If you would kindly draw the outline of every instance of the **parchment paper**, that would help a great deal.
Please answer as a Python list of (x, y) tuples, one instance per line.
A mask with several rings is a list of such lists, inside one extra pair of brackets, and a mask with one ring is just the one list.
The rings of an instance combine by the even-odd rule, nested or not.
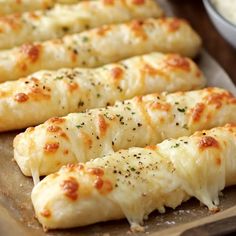
[[(87, 235), (96, 236), (101, 235), (105, 236), (112, 235), (126, 235), (129, 230), (129, 225), (126, 220), (101, 223), (81, 228), (77, 228), (69, 230), (51, 231), (47, 233), (43, 232), (42, 228), (34, 217), (34, 213), (31, 204), (30, 195), (33, 185), (31, 178), (24, 177), (13, 160), (13, 154), (12, 141), (17, 132), (0, 134), (0, 236), (29, 236), (33, 235), (38, 236), (49, 235), (58, 236)], [(186, 223), (206, 217), (210, 215), (206, 207), (200, 205), (197, 200), (193, 199), (174, 210), (167, 209), (166, 214), (161, 215), (157, 212), (152, 213), (149, 218), (145, 223), (146, 227), (146, 232), (138, 235), (145, 235), (152, 234), (171, 227), (176, 227), (184, 223)], [(228, 89), (230, 91), (236, 96), (236, 89), (233, 83), (219, 65), (203, 50), (197, 61), (207, 77), (209, 87), (210, 86), (216, 86)], [(236, 187), (232, 187), (225, 190), (222, 198), (220, 207), (222, 212), (236, 204)], [(171, 9), (168, 5), (166, 0), (161, 0), (159, 1), (171, 15)]]
[[(31, 204), (30, 195), (33, 184), (31, 178), (24, 177), (13, 160), (12, 140), (17, 133), (15, 131), (10, 133), (4, 133), (0, 135), (0, 221), (0, 235), (11, 236), (45, 235), (37, 221), (34, 217), (34, 213)], [(201, 206), (197, 200), (192, 199), (175, 210), (167, 210), (167, 213), (162, 215), (157, 212), (154, 212), (145, 223), (146, 227), (146, 231), (143, 235), (156, 232), (170, 227), (174, 227), (184, 223), (199, 219), (210, 214), (204, 206)], [(96, 224), (91, 226), (69, 230), (53, 231), (46, 234), (49, 235), (61, 236), (80, 235), (91, 235), (96, 236), (108, 233), (111, 235), (123, 235), (127, 233), (129, 229), (129, 225), (126, 220)], [(219, 66), (207, 53), (203, 51), (198, 60), (198, 64), (207, 76), (209, 86), (217, 86), (225, 88), (229, 90), (236, 95), (236, 90), (233, 84), (223, 70)], [(224, 210), (236, 204), (236, 187), (232, 187), (224, 190), (224, 197), (221, 198), (221, 209)]]

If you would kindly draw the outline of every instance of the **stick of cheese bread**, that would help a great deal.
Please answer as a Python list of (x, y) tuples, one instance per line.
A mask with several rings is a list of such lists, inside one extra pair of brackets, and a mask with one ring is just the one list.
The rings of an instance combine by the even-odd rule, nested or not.
[(56, 4), (58, 3), (63, 4), (71, 4), (76, 3), (81, 1), (83, 0), (1, 0), (0, 3), (0, 16), (3, 15), (11, 14), (16, 13), (21, 13), (29, 11), (40, 10), (44, 10), (48, 9), (52, 7)]
[(0, 17), (0, 49), (5, 49), (20, 45), (24, 43), (29, 43), (37, 41), (43, 41), (56, 38), (59, 38), (67, 34), (78, 33), (82, 31), (101, 26), (104, 24), (120, 23), (134, 19), (144, 19), (150, 17), (158, 17), (163, 16), (163, 12), (157, 4), (155, 0), (146, 0), (141, 3), (131, 0), (122, 0), (110, 1), (99, 0), (95, 1), (85, 1), (71, 5), (58, 5), (46, 11), (25, 12), (22, 15), (16, 14), (3, 17)]
[(22, 79), (14, 81), (10, 81), (0, 84), (0, 131), (24, 128), (42, 123), (48, 119), (55, 116), (63, 116), (73, 112), (81, 112), (87, 109), (103, 107), (109, 104), (113, 105), (115, 101), (129, 99), (135, 96), (151, 93), (167, 91), (169, 92), (184, 91), (203, 88), (205, 84), (205, 78), (197, 66), (192, 60), (173, 54), (167, 54), (154, 53), (146, 55), (134, 57), (117, 63), (109, 64), (97, 69), (62, 69), (58, 71), (41, 71)]
[(0, 51), (0, 82), (8, 80), (14, 80), (32, 73), (43, 69), (54, 70), (64, 67), (72, 68), (73, 67), (97, 67), (105, 64), (115, 62), (133, 56), (149, 53), (155, 51), (177, 53), (191, 57), (196, 55), (199, 51), (201, 44), (201, 40), (197, 34), (192, 29), (189, 24), (182, 20), (174, 18), (168, 18), (154, 19), (150, 18), (145, 20), (134, 20), (127, 23), (112, 25), (106, 25), (77, 34), (69, 35), (61, 39), (56, 39), (39, 43), (27, 44), (8, 50)]
[(143, 148), (136, 147), (114, 153), (91, 161), (84, 164), (72, 164), (61, 168), (59, 172), (49, 175), (33, 188), (31, 197), (38, 220), (43, 225), (44, 229), (52, 229), (82, 226), (104, 221), (126, 218), (131, 225), (132, 230), (142, 230), (141, 225), (144, 219), (153, 211), (157, 209), (160, 213), (165, 213), (165, 207), (175, 208), (190, 198), (195, 197), (212, 211), (216, 211), (219, 203), (219, 193), (227, 186), (236, 185), (236, 126), (228, 125), (224, 127), (215, 128), (211, 130), (196, 132), (193, 136), (166, 140), (160, 144)]
[(38, 179), (37, 175), (47, 175), (56, 171), (62, 166), (69, 163), (86, 162), (90, 160), (113, 152), (122, 149), (126, 149), (133, 146), (142, 147), (158, 143), (168, 138), (174, 138), (191, 134), (198, 130), (207, 129), (217, 126), (224, 125), (229, 122), (236, 122), (236, 99), (228, 92), (219, 88), (206, 88), (206, 89), (187, 92), (180, 92), (168, 94), (164, 93), (141, 96), (122, 102), (118, 102), (113, 106), (105, 108), (88, 110), (86, 113), (73, 113), (61, 118), (52, 118), (43, 124), (33, 128), (29, 128), (24, 132), (16, 136), (14, 140), (14, 157), (24, 175), (33, 176), (36, 183)]

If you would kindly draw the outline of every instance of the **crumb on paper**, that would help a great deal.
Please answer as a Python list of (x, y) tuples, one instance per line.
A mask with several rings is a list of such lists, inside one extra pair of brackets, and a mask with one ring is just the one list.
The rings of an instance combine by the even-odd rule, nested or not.
[(145, 227), (142, 226), (136, 223), (132, 223), (130, 229), (130, 230), (132, 233), (141, 232), (145, 232)]
[(165, 221), (165, 224), (170, 225), (175, 225), (177, 223), (174, 221)]
[(210, 212), (214, 214), (220, 211), (220, 208), (218, 207), (214, 207), (210, 209)]

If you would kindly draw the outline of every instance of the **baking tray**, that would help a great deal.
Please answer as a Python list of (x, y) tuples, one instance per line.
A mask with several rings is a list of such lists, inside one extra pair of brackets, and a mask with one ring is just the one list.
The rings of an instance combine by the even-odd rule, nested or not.
[[(111, 235), (117, 236), (126, 235), (129, 231), (129, 225), (126, 220), (114, 221), (104, 223), (100, 223), (89, 226), (65, 230), (56, 230), (45, 233), (40, 225), (34, 217), (34, 213), (30, 198), (31, 191), (33, 187), (32, 179), (22, 175), (17, 165), (13, 160), (13, 153), (12, 142), (15, 136), (18, 132), (0, 133), (0, 165), (1, 169), (0, 174), (0, 236), (43, 236), (47, 235), (60, 236), (88, 235), (95, 236), (107, 236)], [(157, 211), (151, 214), (145, 224), (146, 231), (137, 235), (151, 235), (153, 236), (170, 234), (168, 232), (176, 232), (189, 222), (197, 222), (207, 220), (212, 218), (211, 213), (195, 199), (191, 199), (174, 210), (168, 209), (165, 214), (159, 214)], [(200, 55), (196, 60), (201, 69), (203, 70), (207, 78), (208, 86), (215, 86), (224, 88), (228, 90), (236, 96), (236, 89), (233, 83), (221, 67), (203, 50)], [(223, 191), (223, 195), (220, 199), (220, 206), (221, 212), (214, 215), (221, 214), (221, 217), (227, 216), (232, 206), (236, 205), (236, 187), (230, 187)], [(171, 8), (166, 0), (158, 0), (170, 16), (173, 13)], [(168, 229), (171, 231), (162, 231)]]
[[(96, 224), (89, 226), (67, 230), (53, 231), (46, 233), (43, 232), (42, 228), (34, 217), (34, 212), (31, 204), (30, 195), (33, 185), (32, 179), (22, 175), (17, 165), (13, 160), (13, 154), (12, 141), (17, 132), (6, 133), (0, 134), (0, 165), (1, 169), (0, 174), (0, 235), (8, 236), (29, 236), (33, 235), (37, 236), (50, 235), (58, 236), (87, 235), (95, 236), (102, 235), (104, 236), (109, 235), (125, 235), (129, 230), (129, 225), (126, 220), (114, 221)], [(210, 215), (210, 213), (205, 206), (200, 206), (198, 201), (192, 198), (191, 200), (183, 204), (175, 210), (167, 209), (166, 215), (155, 212), (150, 215), (149, 220), (145, 221), (146, 228), (146, 232), (138, 235), (144, 235), (156, 233), (164, 229), (178, 226), (182, 224), (197, 220)], [(219, 65), (203, 50), (197, 61), (199, 65), (204, 72), (207, 78), (208, 86), (216, 86), (228, 89), (230, 91), (236, 96), (236, 89), (234, 85), (227, 75)], [(230, 187), (224, 191), (220, 206), (222, 212), (236, 204), (236, 187)]]

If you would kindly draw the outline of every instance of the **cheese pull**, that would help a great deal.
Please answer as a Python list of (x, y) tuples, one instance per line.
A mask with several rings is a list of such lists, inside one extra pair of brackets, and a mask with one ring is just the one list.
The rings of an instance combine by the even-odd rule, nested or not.
[(0, 3), (0, 16), (10, 14), (17, 13), (21, 13), (29, 11), (40, 10), (46, 10), (52, 7), (56, 4), (58, 3), (63, 4), (69, 4), (76, 3), (81, 1), (83, 0), (1, 0)]
[(228, 125), (206, 131), (199, 131), (189, 137), (186, 136), (178, 139), (169, 139), (157, 145), (140, 148), (136, 147), (126, 150), (122, 150), (88, 162), (84, 164), (73, 164), (63, 167), (57, 172), (48, 176), (35, 186), (31, 196), (36, 216), (45, 229), (67, 228), (87, 225), (99, 222), (127, 218), (133, 230), (142, 230), (143, 219), (147, 217), (154, 210), (164, 213), (166, 207), (175, 208), (188, 199), (194, 197), (204, 204), (212, 211), (216, 211), (219, 203), (219, 193), (227, 186), (236, 184), (236, 126)]
[(68, 5), (57, 5), (49, 10), (43, 11), (26, 12), (20, 15), (18, 14), (6, 16), (0, 18), (0, 27), (1, 31), (0, 36), (0, 49), (5, 49), (20, 45), (25, 43), (29, 43), (37, 41), (43, 41), (56, 38), (59, 38), (67, 34), (77, 33), (106, 24), (116, 23), (120, 23), (134, 19), (144, 19), (150, 17), (158, 17), (163, 16), (163, 12), (157, 4), (155, 0), (146, 0), (141, 3), (138, 3), (132, 0), (117, 0), (113, 2), (109, 2), (102, 0), (98, 0), (96, 1), (84, 1), (76, 4)]
[(174, 18), (168, 18), (154, 19), (151, 18), (143, 20), (134, 20), (127, 23), (110, 25), (106, 25), (77, 34), (68, 35), (61, 39), (56, 39), (48, 41), (29, 44), (25, 44), (19, 47), (8, 50), (0, 51), (0, 82), (8, 80), (14, 80), (32, 73), (43, 69), (54, 70), (64, 67), (72, 68), (73, 67), (97, 67), (109, 63), (116, 62), (123, 59), (155, 51), (177, 53), (191, 57), (196, 55), (199, 51), (201, 44), (201, 40), (188, 23), (182, 20)]
[(200, 70), (192, 60), (173, 54), (167, 54), (153, 53), (143, 56), (139, 56), (116, 63), (107, 65), (97, 69), (62, 69), (58, 71), (41, 71), (22, 79), (15, 81), (10, 81), (0, 84), (0, 131), (24, 128), (42, 123), (48, 119), (55, 116), (62, 116), (72, 112), (81, 112), (93, 108), (104, 107), (108, 104), (113, 105), (115, 101), (129, 99), (137, 95), (142, 95), (155, 92), (169, 91), (169, 92), (190, 90), (202, 88), (205, 84), (205, 79)]
[(215, 88), (206, 88), (208, 89), (186, 92), (180, 92), (169, 94), (163, 93), (136, 97), (130, 100), (115, 103), (115, 105), (99, 109), (93, 109), (83, 113), (73, 113), (61, 118), (51, 118), (43, 124), (33, 128), (29, 128), (24, 132), (16, 136), (14, 140), (14, 157), (20, 168), (23, 173), (28, 176), (33, 176), (36, 183), (38, 179), (37, 175), (47, 175), (56, 171), (62, 166), (69, 163), (86, 162), (90, 160), (122, 149), (126, 149), (133, 146), (142, 147), (158, 143), (168, 138), (174, 138), (186, 135), (189, 135), (198, 130), (207, 129), (217, 126), (223, 125), (230, 122), (236, 122), (236, 99), (229, 93), (223, 89)]

